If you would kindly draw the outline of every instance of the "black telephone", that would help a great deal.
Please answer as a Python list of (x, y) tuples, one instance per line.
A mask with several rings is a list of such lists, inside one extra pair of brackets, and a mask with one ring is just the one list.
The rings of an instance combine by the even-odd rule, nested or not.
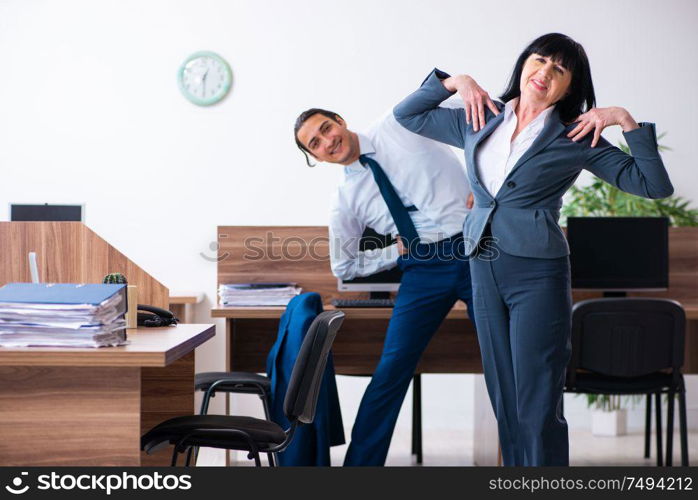
[(138, 304), (137, 309), (138, 309), (137, 322), (138, 326), (153, 327), (160, 327), (173, 325), (178, 323), (179, 319), (175, 317), (173, 313), (167, 310), (153, 306), (148, 305)]

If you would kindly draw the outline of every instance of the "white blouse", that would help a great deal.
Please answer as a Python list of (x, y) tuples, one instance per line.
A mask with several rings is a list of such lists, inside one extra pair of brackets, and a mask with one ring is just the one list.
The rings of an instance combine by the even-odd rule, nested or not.
[(515, 98), (505, 104), (503, 121), (497, 127), (479, 146), (476, 153), (476, 163), (480, 181), (493, 197), (495, 197), (509, 173), (517, 162), (538, 136), (543, 129), (546, 121), (553, 109), (554, 104), (547, 108), (526, 126), (512, 142), (511, 138), (516, 129), (518, 121), (515, 111), (519, 98)]

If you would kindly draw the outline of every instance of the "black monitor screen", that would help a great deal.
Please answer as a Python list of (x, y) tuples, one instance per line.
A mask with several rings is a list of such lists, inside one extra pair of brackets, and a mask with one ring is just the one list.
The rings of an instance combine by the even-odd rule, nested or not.
[(579, 289), (614, 290), (661, 289), (668, 289), (668, 219), (663, 217), (568, 217), (567, 236), (570, 248), (572, 287)]
[(38, 205), (12, 204), (10, 211), (10, 221), (82, 221), (82, 205), (54, 205), (42, 204)]

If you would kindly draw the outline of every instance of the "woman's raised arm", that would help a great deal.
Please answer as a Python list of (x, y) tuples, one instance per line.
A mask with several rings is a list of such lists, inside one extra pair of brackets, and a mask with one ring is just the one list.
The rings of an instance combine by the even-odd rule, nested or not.
[(632, 154), (628, 155), (599, 136), (597, 146), (591, 147), (589, 136), (579, 142), (585, 145), (585, 167), (597, 176), (626, 192), (647, 198), (657, 199), (670, 196), (674, 190), (658, 150), (655, 127), (654, 123), (641, 123), (638, 128), (624, 131), (623, 134)]
[[(468, 132), (477, 132), (485, 123), (486, 114), (485, 105), (494, 114), (499, 114), (498, 110), (487, 94), (471, 77), (464, 75), (453, 77), (435, 68), (424, 81), (418, 90), (412, 93), (394, 108), (394, 116), (399, 123), (414, 133), (458, 147), (463, 148), (465, 137)], [(465, 109), (442, 108), (438, 105), (456, 92), (463, 97)], [(468, 126), (473, 117), (472, 127)]]

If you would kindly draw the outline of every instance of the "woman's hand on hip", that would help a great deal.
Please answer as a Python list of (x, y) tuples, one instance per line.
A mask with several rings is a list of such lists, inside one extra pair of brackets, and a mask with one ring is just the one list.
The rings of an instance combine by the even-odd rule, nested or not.
[(594, 134), (591, 147), (595, 147), (598, 143), (602, 131), (607, 127), (615, 125), (620, 125), (625, 133), (626, 132), (640, 127), (635, 121), (628, 111), (621, 107), (608, 107), (606, 108), (593, 108), (587, 112), (577, 117), (573, 122), (579, 122), (575, 128), (566, 135), (575, 142), (580, 140), (593, 130)]
[(477, 132), (484, 127), (486, 122), (485, 115), (485, 105), (496, 115), (499, 115), (499, 110), (491, 99), (488, 93), (481, 88), (473, 78), (467, 75), (457, 75), (446, 79), (442, 81), (445, 88), (452, 92), (458, 92), (463, 101), (467, 124), (473, 122), (473, 131)]

